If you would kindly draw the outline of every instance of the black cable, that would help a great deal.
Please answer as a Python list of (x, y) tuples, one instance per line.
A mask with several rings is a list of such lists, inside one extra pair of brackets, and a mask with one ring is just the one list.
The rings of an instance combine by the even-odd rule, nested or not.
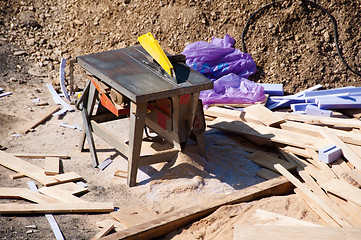
[[(328, 15), (333, 25), (334, 39), (335, 45), (338, 55), (342, 62), (346, 67), (348, 69), (355, 74), (361, 77), (361, 73), (351, 68), (347, 62), (345, 60), (339, 47), (338, 38), (337, 23), (334, 17), (324, 8), (320, 5), (315, 2), (307, 0), (302, 0), (302, 2), (307, 3), (310, 5), (315, 7), (321, 10)], [(280, 0), (278, 1), (272, 2), (260, 8), (250, 16), (245, 25), (242, 32), (241, 39), (241, 44), (242, 50), (245, 54), (247, 52), (246, 47), (244, 41), (244, 37), (248, 29), (250, 22), (254, 17), (257, 14), (263, 10), (269, 7), (285, 1), (287, 0)]]

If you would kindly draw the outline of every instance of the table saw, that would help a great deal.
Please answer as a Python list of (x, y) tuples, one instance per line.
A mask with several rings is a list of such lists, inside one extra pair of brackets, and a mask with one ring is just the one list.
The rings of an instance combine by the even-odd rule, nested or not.
[[(154, 41), (152, 36), (147, 35), (145, 41), (139, 38), (141, 45), (121, 49), (81, 56), (77, 57), (77, 63), (87, 72), (89, 80), (77, 105), (81, 111), (84, 125), (84, 130), (80, 145), (83, 150), (86, 139), (89, 146), (93, 166), (98, 166), (98, 160), (94, 143), (93, 133), (97, 135), (128, 158), (127, 182), (129, 186), (135, 186), (138, 167), (171, 160), (178, 150), (182, 150), (190, 135), (194, 133), (201, 151), (205, 156), (204, 139), (204, 134), (205, 125), (202, 105), (199, 99), (200, 91), (212, 88), (213, 82), (184, 64), (184, 56), (180, 55), (174, 56), (165, 55), (159, 47), (152, 45)], [(153, 155), (140, 156), (145, 126), (147, 127), (171, 145), (173, 150), (164, 151)], [(121, 141), (100, 124), (126, 117), (130, 117), (129, 138), (128, 143)]]

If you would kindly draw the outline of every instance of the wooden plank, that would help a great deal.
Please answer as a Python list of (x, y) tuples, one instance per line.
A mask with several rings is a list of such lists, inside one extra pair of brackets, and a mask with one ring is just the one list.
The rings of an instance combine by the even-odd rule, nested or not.
[(316, 150), (330, 144), (326, 141), (324, 139), (312, 137), (310, 136), (298, 133), (294, 133), (286, 130), (253, 124), (239, 121), (231, 121), (226, 119), (218, 118), (207, 125), (210, 127), (219, 129), (230, 132), (247, 136), (252, 136), (257, 137), (261, 139), (266, 139), (275, 142), (302, 148), (310, 148)]
[(304, 185), (286, 169), (281, 165), (276, 163), (275, 167), (278, 171), (300, 190), (310, 198), (317, 204), (342, 227), (353, 227), (338, 214), (328, 205), (320, 198), (316, 195)]
[(263, 182), (241, 190), (236, 191), (226, 196), (222, 199), (212, 201), (205, 205), (188, 208), (172, 213), (166, 214), (158, 218), (129, 228), (111, 235), (105, 237), (102, 239), (149, 239), (161, 236), (193, 222), (210, 214), (223, 205), (255, 200), (263, 197), (289, 193), (291, 189), (289, 181), (282, 177), (281, 177)]
[(108, 233), (114, 229), (114, 224), (111, 223), (106, 226), (92, 238), (92, 240), (96, 240), (101, 238), (102, 237), (106, 236)]
[(333, 201), (335, 205), (342, 209), (344, 213), (346, 213), (348, 218), (352, 219), (352, 220), (351, 224), (355, 227), (361, 227), (361, 210), (359, 206), (355, 205), (353, 205), (345, 200), (335, 195), (331, 194), (327, 194), (328, 197)]
[[(307, 134), (314, 137), (322, 137), (322, 134), (319, 132), (326, 127), (324, 127), (308, 124), (288, 121), (288, 122), (283, 123), (279, 126), (283, 129), (300, 133)], [(343, 141), (350, 144), (361, 145), (361, 135), (356, 133), (341, 130), (329, 128), (329, 130), (335, 134), (337, 136)]]
[(43, 187), (39, 189), (39, 192), (50, 197), (58, 200), (62, 202), (67, 202), (71, 203), (73, 202), (75, 203), (80, 202), (87, 203), (87, 201), (77, 197), (66, 191), (62, 191), (61, 189), (50, 187)]
[(322, 225), (320, 225), (305, 221), (294, 218), (271, 212), (260, 209), (256, 209), (255, 213), (251, 216), (263, 221), (267, 220), (269, 222), (265, 223), (268, 225), (287, 226), (307, 226), (322, 227)]
[(276, 173), (273, 171), (269, 170), (265, 168), (261, 168), (263, 169), (258, 170), (255, 174), (260, 177), (264, 179), (268, 180), (278, 177), (282, 176), (281, 175)]
[(89, 191), (88, 189), (73, 182), (68, 182), (64, 183), (52, 186), (46, 188), (55, 188), (60, 190), (64, 192), (67, 192), (73, 195), (75, 195), (85, 193)]
[(314, 239), (341, 239), (356, 240), (360, 239), (361, 228), (339, 228), (323, 227), (301, 226), (289, 226), (281, 228), (278, 226), (268, 226), (264, 225), (258, 226), (242, 226), (236, 224), (234, 227), (234, 233), (233, 238), (239, 240), (254, 240), (267, 239), (271, 240), (282, 239), (305, 240)]
[(296, 154), (296, 155), (301, 156), (306, 158), (310, 158), (311, 157), (309, 153), (303, 148), (301, 148), (290, 146), (286, 146), (282, 148), (281, 148), (284, 152)]
[(21, 178), (26, 177), (26, 175), (18, 173), (12, 173), (14, 174), (10, 174), (10, 178), (14, 180), (17, 179)]
[(83, 179), (80, 175), (74, 172), (68, 172), (66, 173), (65, 173), (54, 176), (57, 181), (57, 183), (62, 183), (75, 181), (79, 181)]
[(312, 210), (314, 210), (316, 214), (318, 214), (325, 222), (328, 226), (336, 227), (340, 227), (338, 223), (325, 212), (313, 199), (308, 196), (302, 191), (300, 189), (296, 188), (295, 190), (294, 188), (294, 192), (308, 204)]
[(147, 208), (141, 206), (136, 208), (136, 210), (127, 208), (123, 209), (119, 209), (118, 211), (116, 211), (109, 214), (115, 219), (128, 227), (130, 227), (158, 218), (157, 214), (156, 214)]
[(244, 108), (244, 110), (246, 113), (250, 113), (254, 117), (260, 121), (267, 126), (271, 126), (270, 127), (274, 126), (278, 126), (285, 121), (283, 118), (277, 115), (276, 115), (270, 110), (264, 106), (259, 104), (254, 104), (254, 105)]
[(108, 218), (101, 221), (97, 222), (96, 221), (96, 226), (101, 228), (105, 228), (107, 225), (111, 224), (115, 225), (114, 226), (115, 231), (120, 231), (126, 229), (127, 227), (123, 224), (113, 219)]
[(342, 152), (345, 158), (351, 163), (358, 169), (361, 170), (361, 159), (355, 152), (351, 150), (349, 146), (348, 146), (333, 133), (327, 129), (323, 129), (321, 132), (321, 133), (326, 139), (334, 144), (338, 147), (342, 149)]
[(44, 171), (45, 175), (50, 175), (50, 176), (54, 175), (58, 175), (59, 174), (60, 164), (60, 159), (57, 157), (45, 157), (45, 162)]
[(322, 184), (321, 183), (321, 187), (327, 191), (338, 196), (356, 204), (360, 206), (361, 206), (361, 189), (355, 187), (345, 182), (338, 179), (334, 179), (330, 181)]
[(55, 203), (59, 202), (59, 201), (53, 198), (34, 192), (26, 188), (0, 188), (0, 198), (20, 198), (31, 201), (35, 203)]
[(306, 171), (299, 171), (299, 174), (305, 182), (305, 183), (309, 189), (323, 201), (328, 205), (337, 213), (344, 219), (354, 227), (358, 227), (357, 223), (357, 219), (353, 218), (350, 213), (329, 198), (329, 197), (321, 188), (312, 178)]
[(296, 165), (293, 163), (288, 162), (278, 158), (271, 156), (271, 155), (264, 152), (259, 151), (259, 152), (254, 153), (246, 156), (247, 158), (251, 160), (256, 164), (260, 166), (275, 172), (278, 173), (278, 172), (274, 167), (275, 164), (280, 164), (284, 167), (289, 170), (293, 170), (296, 169)]
[(350, 184), (358, 188), (361, 188), (361, 171), (360, 171), (357, 169), (353, 169), (346, 172), (343, 172), (341, 175), (343, 179), (344, 179)]
[(0, 204), (0, 214), (29, 214), (50, 213), (54, 214), (57, 213), (105, 213), (114, 211), (114, 206), (112, 202), (89, 202), (83, 203), (78, 202), (76, 203), (61, 203), (27, 204)]
[(54, 113), (60, 110), (60, 106), (54, 106), (47, 109), (45, 110), (43, 114), (42, 112), (35, 122), (32, 122), (29, 124), (25, 126), (27, 127), (23, 128), (22, 133), (25, 134), (31, 130), (32, 129), (34, 129), (39, 125), (45, 121)]
[(59, 182), (54, 177), (45, 175), (43, 169), (19, 158), (15, 157), (11, 154), (1, 151), (0, 152), (0, 164), (21, 174), (23, 174), (35, 180), (36, 180), (42, 184), (45, 185), (57, 184)]
[(69, 157), (70, 156), (66, 154), (50, 153), (12, 153), (15, 157), (30, 158), (39, 158), (39, 159), (47, 157), (56, 157), (64, 159), (68, 159)]
[(329, 117), (316, 116), (310, 115), (306, 115), (290, 113), (278, 112), (274, 112), (274, 114), (278, 115), (278, 116), (283, 118), (286, 120), (292, 121), (303, 122), (316, 125), (334, 126), (338, 127), (355, 128), (361, 128), (361, 121), (354, 119), (348, 119)]
[(337, 176), (335, 174), (327, 164), (323, 162), (319, 161), (318, 155), (316, 151), (308, 149), (305, 151), (308, 151), (312, 157), (312, 158), (317, 165), (328, 179), (337, 179)]

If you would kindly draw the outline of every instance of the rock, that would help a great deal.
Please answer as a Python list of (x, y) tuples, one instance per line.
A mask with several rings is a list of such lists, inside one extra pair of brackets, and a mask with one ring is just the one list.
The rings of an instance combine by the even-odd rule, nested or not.
[(35, 39), (33, 38), (29, 39), (26, 40), (26, 44), (30, 46), (34, 46), (35, 44)]
[(32, 68), (28, 70), (28, 74), (33, 75), (31, 76), (42, 77), (46, 77), (47, 75), (42, 69), (35, 67), (33, 68)]
[(40, 26), (38, 22), (35, 19), (35, 13), (32, 11), (23, 11), (19, 13), (19, 19), (20, 23), (22, 26), (31, 27), (38, 27)]
[(27, 54), (26, 51), (17, 51), (13, 53), (16, 57), (17, 56), (26, 55)]
[(329, 31), (325, 31), (325, 33), (323, 35), (326, 42), (330, 42), (330, 36), (328, 32)]

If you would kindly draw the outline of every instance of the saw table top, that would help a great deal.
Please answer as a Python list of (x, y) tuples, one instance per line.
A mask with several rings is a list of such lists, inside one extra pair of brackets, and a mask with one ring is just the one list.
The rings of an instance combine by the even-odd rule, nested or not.
[(108, 84), (108, 85), (135, 102), (142, 102), (180, 95), (198, 92), (204, 90), (213, 88), (213, 83), (209, 79), (182, 63), (172, 63), (175, 70), (176, 79), (172, 80), (170, 77), (163, 74), (152, 66), (154, 65), (150, 56), (141, 46), (135, 46), (121, 49), (81, 56), (77, 57), (78, 64), (91, 74)]

